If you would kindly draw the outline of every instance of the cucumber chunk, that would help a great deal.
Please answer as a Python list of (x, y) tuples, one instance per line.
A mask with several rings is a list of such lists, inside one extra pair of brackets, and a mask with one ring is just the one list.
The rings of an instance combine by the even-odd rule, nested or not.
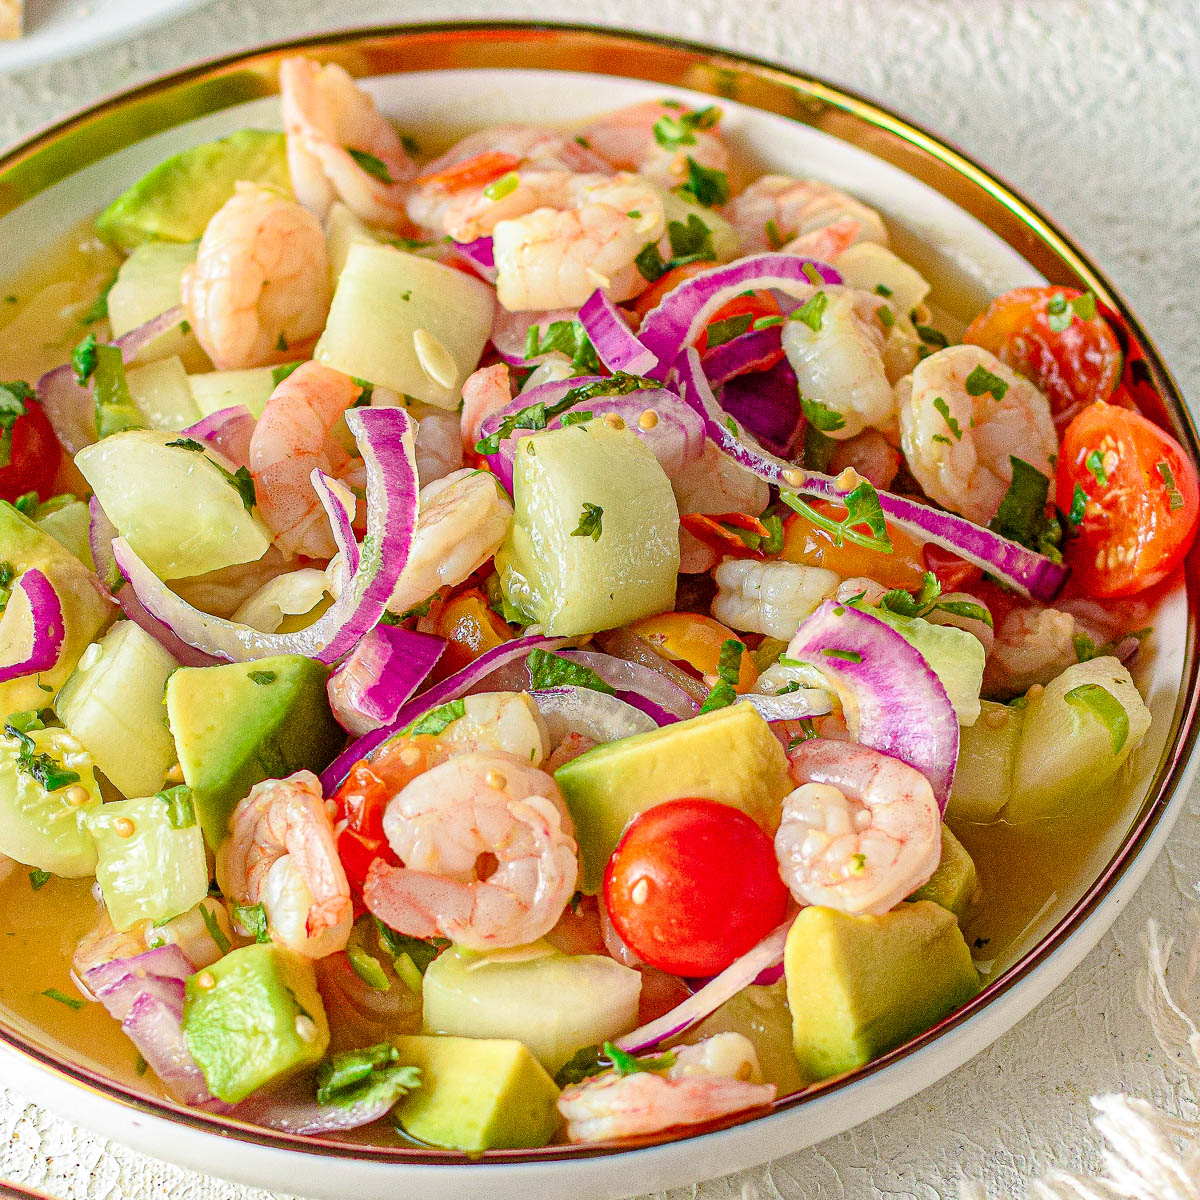
[[(27, 732), (34, 759), (79, 775), (79, 779), (49, 790), (27, 768), (31, 757), (21, 752), (27, 748), (19, 737), (0, 733), (0, 853), (28, 866), (69, 878), (92, 876), (96, 869), (97, 857), (94, 841), (84, 822), (88, 814), (102, 805), (89, 752), (64, 729), (44, 729)], [(83, 788), (85, 798), (75, 788)]]
[(85, 822), (96, 844), (98, 858), (96, 874), (112, 924), (119, 930), (129, 929), (142, 920), (156, 921), (169, 920), (191, 909), (208, 894), (209, 874), (201, 831), (186, 787), (158, 795), (111, 802), (89, 812)]
[(54, 709), (68, 730), (90, 751), (98, 767), (124, 796), (143, 796), (157, 792), (177, 757), (174, 742), (166, 723), (164, 692), (167, 677), (180, 664), (152, 637), (131, 621), (121, 621), (85, 652), (74, 672), (55, 698)]
[(272, 544), (267, 526), (246, 507), (243, 495), (230, 479), (236, 466), (215, 451), (196, 443), (184, 444), (169, 431), (131, 430), (113, 435), (80, 451), (74, 459), (111, 521), (152, 571), (164, 580), (200, 575), (229, 566), (258, 560)]
[[(108, 310), (113, 336), (117, 338), (181, 303), (181, 272), (196, 259), (197, 248), (195, 244), (182, 245), (168, 242), (151, 242), (136, 248), (118, 269), (117, 278), (108, 295)], [(143, 363), (175, 355), (196, 362), (206, 361), (193, 332), (180, 325), (165, 331), (142, 349), (135, 360)]]
[(438, 956), (426, 969), (423, 985), (423, 1020), (425, 1032), (475, 1037), (516, 1039), (526, 1045), (551, 1076), (580, 1049), (619, 1037), (636, 1026), (642, 978), (638, 972), (600, 955), (569, 956), (542, 941), (514, 951), (475, 953), (455, 946)]
[(680, 223), (686, 228), (690, 218), (695, 217), (707, 227), (712, 238), (714, 254), (719, 262), (728, 262), (738, 257), (741, 252), (740, 238), (731, 223), (713, 209), (689, 200), (676, 191), (658, 189), (663, 202), (664, 223), (669, 231), (671, 223)]
[(326, 247), (330, 265), (331, 283), (334, 287), (346, 263), (351, 246), (360, 243), (367, 245), (379, 245), (380, 241), (350, 208), (338, 201), (331, 206), (325, 223)]
[(951, 792), (945, 814), (947, 818), (981, 823), (991, 821), (1008, 802), (1012, 794), (1014, 761), (1023, 723), (1024, 710), (984, 699), (981, 703), (981, 719), (971, 726), (960, 729), (959, 753)]
[(945, 689), (962, 727), (972, 727), (980, 716), (980, 694), (986, 655), (981, 642), (967, 631), (949, 625), (937, 625), (919, 617), (908, 617), (872, 608), (870, 613), (891, 626), (922, 655)]
[(600, 419), (530, 436), (519, 443), (514, 464), (514, 522), (494, 560), (506, 599), (551, 635), (573, 635), (618, 627), (641, 617), (673, 609), (679, 561), (678, 510), (668, 478), (650, 450), (628, 428), (613, 428)]
[(313, 353), (317, 360), (348, 375), (385, 387), (441, 408), (453, 410), (459, 405), (463, 382), (475, 366), (490, 335), (494, 309), (493, 291), (483, 282), (454, 269), (388, 246), (358, 242), (350, 246), (336, 287), (326, 327)]
[(52, 498), (55, 502), (40, 505), (33, 516), (34, 524), (80, 560), (90, 571), (94, 571), (94, 563), (89, 542), (90, 524), (90, 515), (87, 502), (69, 497)]
[(201, 414), (194, 399), (187, 374), (179, 356), (170, 356), (127, 371), (127, 384), (134, 402), (148, 427), (174, 431), (182, 430), (199, 421)]
[(228, 407), (243, 405), (257, 420), (276, 385), (278, 368), (262, 367), (236, 370), (214, 371), (191, 375), (188, 380), (194, 402), (201, 417)]

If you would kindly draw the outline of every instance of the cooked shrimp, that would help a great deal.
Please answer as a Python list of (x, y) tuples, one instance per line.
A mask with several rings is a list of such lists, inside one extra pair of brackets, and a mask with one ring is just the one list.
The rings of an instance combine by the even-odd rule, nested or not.
[(225, 951), (214, 937), (214, 929), (228, 941), (232, 939), (233, 933), (228, 912), (219, 898), (209, 896), (187, 911), (161, 925), (153, 925), (146, 931), (146, 944), (149, 949), (176, 943), (197, 970), (210, 965), (222, 957)]
[(226, 899), (241, 906), (263, 905), (270, 935), (285, 947), (309, 958), (319, 958), (346, 948), (353, 918), (349, 885), (337, 851), (332, 822), (324, 802), (319, 781), (310, 771), (300, 771), (284, 779), (270, 779), (256, 785), (239, 804), (230, 818), (229, 833), (216, 854), (216, 877)]
[(460, 436), (460, 421), (457, 414), (431, 407), (419, 419), (414, 437), (414, 452), (419, 482), (424, 486), (444, 477), (461, 468), (463, 459), (463, 448)]
[(931, 878), (941, 858), (940, 812), (927, 778), (908, 764), (858, 744), (818, 738), (806, 741), (789, 754), (792, 778), (800, 785), (784, 799), (781, 823), (774, 840), (782, 877), (798, 903), (821, 905), (852, 914), (883, 914)]
[(100, 904), (97, 924), (80, 938), (74, 951), (71, 964), (73, 980), (83, 993), (91, 999), (96, 998), (83, 982), (89, 970), (118, 959), (134, 957), (145, 952), (147, 948), (141, 925), (136, 925), (129, 930), (120, 931), (115, 928), (105, 907)]
[(476, 370), (464, 382), (462, 390), (463, 404), (460, 420), (462, 445), (469, 451), (473, 451), (482, 434), (481, 426), (487, 418), (504, 410), (513, 401), (508, 368), (503, 362)]
[(1023, 606), (1010, 611), (996, 631), (985, 669), (983, 689), (986, 695), (1004, 697), (1023, 695), (1034, 684), (1045, 685), (1078, 661), (1074, 640), (1078, 632), (1076, 618), (1072, 613), (1049, 607)]
[(310, 477), (314, 467), (334, 476), (349, 461), (345, 451), (329, 436), (334, 424), (359, 396), (361, 388), (348, 377), (315, 361), (306, 362), (281, 381), (271, 394), (254, 429), (250, 446), (250, 470), (255, 486), (258, 512), (273, 532), (275, 544), (286, 555), (300, 554), (314, 558), (329, 558), (336, 548)]
[[(339, 198), (363, 221), (392, 228), (407, 224), (404, 205), (415, 168), (395, 130), (345, 70), (336, 64), (321, 65), (310, 59), (295, 57), (280, 62), (280, 91), (290, 177), (297, 198), (323, 222), (334, 200)], [(364, 155), (373, 160), (371, 172), (362, 165)]]
[(506, 535), (513, 516), (513, 507), (500, 490), (493, 475), (465, 467), (420, 488), (420, 507), (415, 535), (410, 554), (387, 607), (398, 615), (420, 603), (443, 586), (460, 583), (495, 553)]
[(707, 440), (701, 457), (681, 470), (671, 481), (680, 514), (761, 513), (770, 501), (769, 485), (721, 452)]
[(803, 620), (810, 615), (823, 600), (835, 592), (841, 577), (824, 568), (779, 561), (760, 562), (753, 559), (726, 558), (716, 569), (714, 578), (719, 589), (711, 604), (712, 613), (718, 620), (736, 630), (757, 633), (784, 640), (791, 640)]
[(782, 344), (788, 360), (796, 374), (801, 394), (831, 410), (843, 424), (826, 432), (836, 440), (848, 440), (868, 427), (886, 425), (895, 415), (896, 399), (883, 362), (884, 330), (875, 313), (884, 302), (880, 297), (842, 287), (828, 286), (813, 290), (812, 295), (825, 294), (824, 307), (812, 325), (805, 321), (789, 320), (783, 327)]
[(509, 311), (578, 308), (599, 288), (618, 301), (634, 297), (649, 285), (633, 261), (648, 242), (658, 241), (665, 229), (662, 196), (652, 185), (634, 175), (622, 174), (610, 178), (593, 175), (566, 176), (557, 207), (540, 207), (520, 218), (499, 221), (493, 228), (493, 249), (497, 273), (497, 297)]
[(457, 242), (468, 242), (490, 234), (500, 221), (518, 218), (543, 207), (559, 208), (565, 206), (573, 180), (587, 180), (595, 183), (602, 182), (607, 176), (595, 173), (577, 176), (567, 171), (527, 170), (510, 173), (511, 186), (501, 189), (486, 188), (458, 193), (446, 203), (442, 215), (442, 226), (446, 233)]
[(500, 751), (460, 754), (416, 777), (390, 800), (382, 822), (390, 846), (405, 865), (397, 869), (377, 858), (369, 870), (363, 896), (372, 913), (396, 931), (424, 938), (442, 936), (466, 948), (481, 950), (527, 944), (555, 926), (574, 890), (579, 870), (571, 819), (553, 777)]
[(732, 201), (725, 213), (737, 231), (745, 254), (782, 247), (783, 251), (830, 259), (860, 240), (888, 245), (888, 233), (880, 215), (862, 202), (824, 182), (767, 174), (755, 181)]
[[(676, 102), (651, 100), (625, 107), (595, 119), (583, 129), (581, 136), (589, 148), (618, 170), (634, 171), (668, 190), (688, 180), (689, 158), (705, 169), (728, 171), (729, 151), (714, 127), (721, 115), (719, 109), (710, 108), (699, 124), (707, 124), (707, 128), (689, 128), (686, 119), (695, 112)], [(659, 121), (677, 123), (664, 131)]]
[(645, 1071), (624, 1075), (611, 1071), (566, 1088), (558, 1098), (558, 1109), (568, 1123), (567, 1134), (571, 1142), (592, 1142), (649, 1134), (677, 1126), (698, 1124), (769, 1103), (775, 1098), (775, 1085), (764, 1084), (753, 1044), (741, 1033), (727, 1032), (673, 1050), (674, 1062), (665, 1072)]
[[(1019, 375), (984, 348), (959, 344), (930, 355), (896, 385), (902, 445), (909, 468), (930, 498), (982, 525), (994, 516), (1012, 477), (1011, 456), (1016, 456), (1051, 478), (1058, 443), (1047, 399), (1032, 382)], [(991, 390), (984, 390), (991, 375), (999, 381)]]
[(829, 462), (828, 472), (836, 476), (848, 467), (867, 480), (877, 489), (885, 489), (890, 486), (898, 471), (901, 460), (900, 453), (877, 428), (868, 428), (853, 437), (837, 443)]
[(211, 217), (200, 241), (196, 261), (183, 270), (180, 295), (200, 344), (218, 369), (249, 368), (295, 359), (300, 350), (321, 332), (328, 314), (331, 292), (324, 234), (314, 214), (266, 187), (239, 181), (233, 196)]

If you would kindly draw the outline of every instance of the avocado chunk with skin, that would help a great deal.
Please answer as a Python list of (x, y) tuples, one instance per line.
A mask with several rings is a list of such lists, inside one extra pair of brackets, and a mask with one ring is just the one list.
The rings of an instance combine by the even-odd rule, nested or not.
[(255, 944), (232, 951), (187, 980), (183, 1020), (184, 1038), (212, 1093), (225, 1102), (236, 1103), (262, 1087), (321, 1061), (331, 1037), (311, 961), (273, 944)]
[(272, 186), (292, 195), (283, 133), (246, 128), (221, 139), (189, 148), (163, 161), (116, 199), (95, 220), (96, 233), (106, 242), (126, 252), (149, 240), (188, 242), (199, 238), (212, 215), (232, 196), (237, 181), (244, 180)]
[[(22, 676), (0, 684), (0, 717), (19, 711), (40, 709), (48, 704), (56, 690), (64, 683), (89, 645), (120, 611), (101, 592), (91, 572), (77, 557), (7, 502), (0, 501), (0, 565), (14, 582), (26, 569), (37, 568), (43, 572), (61, 599), (64, 621), (64, 639), (56, 665), (35, 675)], [(0, 621), (0, 664), (21, 661), (28, 656), (31, 634), (28, 604), (21, 602), (9, 602)]]
[(941, 828), (942, 850), (939, 865), (931, 878), (908, 898), (912, 901), (929, 900), (949, 910), (961, 922), (975, 897), (978, 887), (977, 872), (973, 861), (966, 849), (944, 823)]
[(256, 661), (201, 668), (180, 668), (166, 681), (167, 714), (184, 779), (191, 790), (197, 816), (209, 845), (215, 850), (225, 835), (230, 814), (255, 784), (270, 778), (281, 778), (304, 768), (318, 773), (336, 756), (347, 736), (331, 715), (325, 690), (328, 667), (299, 655), (283, 655)]
[(411, 1035), (394, 1038), (402, 1062), (420, 1067), (422, 1086), (402, 1099), (394, 1112), (402, 1130), (427, 1144), (477, 1152), (492, 1149), (538, 1148), (550, 1142), (560, 1122), (556, 1108), (559, 1088), (523, 1043), (513, 1040)]
[(699, 796), (732, 806), (752, 817), (769, 835), (779, 826), (781, 801), (791, 789), (786, 754), (765, 720), (749, 705), (737, 704), (651, 731), (600, 745), (558, 768), (554, 775), (574, 820), (582, 868), (581, 889), (590, 895), (599, 891), (607, 863), (629, 821), (640, 813), (666, 801)]
[(903, 904), (882, 916), (855, 916), (819, 906), (804, 908), (795, 920), (787, 938), (784, 961), (788, 1003), (793, 1019), (793, 1046), (801, 1069), (811, 1082), (853, 1070), (927, 1029), (979, 992), (979, 978), (954, 914), (937, 904), (926, 900)]

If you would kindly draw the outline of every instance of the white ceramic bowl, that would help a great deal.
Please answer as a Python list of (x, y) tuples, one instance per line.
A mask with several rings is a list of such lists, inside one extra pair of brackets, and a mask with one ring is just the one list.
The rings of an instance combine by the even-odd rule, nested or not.
[[(194, 68), (111, 100), (41, 135), (0, 160), (0, 241), (11, 258), (34, 254), (168, 154), (244, 126), (279, 127), (275, 82), (278, 58), (297, 50), (342, 64), (361, 77), (382, 108), (427, 146), (460, 131), (497, 121), (571, 122), (630, 101), (667, 94), (700, 104), (722, 96), (727, 134), (765, 168), (830, 180), (887, 214), (900, 252), (939, 281), (941, 305), (968, 316), (1009, 286), (1046, 281), (1089, 288), (1126, 321), (1145, 358), (1137, 368), (1162, 398), (1160, 416), (1196, 458), (1197, 438), (1169, 375), (1110, 285), (1054, 227), (1012, 191), (943, 143), (872, 104), (812, 79), (701, 47), (600, 30), (494, 24), (399, 28), (338, 34)], [(1058, 895), (1028, 930), (1019, 955), (969, 1005), (924, 1034), (859, 1071), (778, 1103), (768, 1115), (733, 1118), (681, 1139), (649, 1139), (633, 1148), (583, 1147), (489, 1153), (477, 1162), (450, 1152), (353, 1146), (276, 1135), (130, 1092), (39, 1043), (35, 1032), (0, 1009), (0, 1079), (69, 1118), (160, 1157), (251, 1184), (317, 1197), (381, 1200), (403, 1193), (434, 1200), (484, 1192), (493, 1200), (557, 1194), (581, 1200), (655, 1191), (744, 1168), (843, 1131), (912, 1095), (960, 1065), (1019, 1020), (1057, 985), (1104, 933), (1145, 875), (1184, 803), (1196, 730), (1196, 595), (1179, 585), (1156, 616), (1156, 652), (1139, 663), (1140, 684), (1155, 717), (1151, 733), (1134, 758), (1127, 799), (1070, 893)]]

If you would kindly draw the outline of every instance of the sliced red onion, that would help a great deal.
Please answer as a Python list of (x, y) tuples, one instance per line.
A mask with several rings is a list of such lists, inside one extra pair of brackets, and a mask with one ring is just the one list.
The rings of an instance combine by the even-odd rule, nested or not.
[(855, 741), (910, 764), (928, 778), (941, 811), (945, 810), (956, 766), (959, 744), (959, 721), (943, 685), (921, 654), (900, 633), (873, 615), (831, 599), (821, 604), (802, 624), (786, 650), (787, 656), (814, 667), (839, 696), (849, 732)]
[(664, 1015), (617, 1039), (615, 1045), (629, 1053), (640, 1054), (650, 1051), (666, 1040), (678, 1036), (702, 1021), (728, 1000), (758, 979), (761, 972), (782, 963), (787, 936), (791, 925), (790, 920), (777, 928), (762, 941), (689, 997)]
[(595, 651), (567, 650), (561, 652), (563, 657), (583, 664), (590, 668), (621, 695), (629, 699), (637, 707), (641, 707), (632, 697), (642, 698), (680, 720), (698, 714), (700, 703), (690, 693), (664, 674), (642, 663)]
[(553, 743), (560, 742), (570, 732), (582, 733), (596, 743), (604, 743), (655, 730), (659, 725), (654, 719), (617, 696), (578, 686), (561, 686), (529, 692), (548, 725)]
[(780, 350), (780, 332), (778, 327), (769, 327), (762, 330), (747, 332), (719, 345), (705, 353), (702, 358), (703, 369), (712, 387), (717, 388), (734, 378), (748, 373), (762, 371), (771, 360), (778, 357)]
[(724, 384), (719, 401), (721, 408), (757, 438), (768, 450), (785, 458), (792, 454), (802, 441), (805, 423), (796, 376), (788, 361), (784, 359), (766, 371), (734, 376)]
[(352, 652), (330, 675), (327, 682), (327, 693), (334, 716), (350, 733), (361, 736), (389, 723), (424, 681), (447, 645), (443, 639), (391, 625), (380, 624), (363, 636)]
[(354, 765), (396, 734), (430, 710), (464, 696), (480, 681), (514, 661), (526, 657), (531, 649), (558, 650), (568, 639), (531, 635), (504, 643), (487, 652), (459, 671), (434, 685), (405, 704), (389, 724), (364, 735), (347, 747), (321, 775), (321, 783), (327, 796), (335, 791)]
[(183, 431), (181, 436), (195, 439), (209, 445), (239, 467), (248, 466), (250, 441), (256, 424), (255, 418), (244, 405), (236, 405), (217, 410)]
[(28, 568), (18, 577), (13, 587), (13, 596), (19, 591), (29, 603), (31, 636), (29, 653), (23, 660), (0, 667), (0, 684), (24, 676), (50, 670), (57, 662), (61, 653), (65, 634), (65, 620), (61, 601), (53, 586), (43, 572), (36, 568)]
[(657, 726), (661, 727), (680, 721), (681, 717), (651, 700), (634, 692), (628, 691), (618, 691), (618, 697), (650, 718)]
[[(1046, 602), (1054, 598), (1068, 576), (1069, 569), (956, 514), (932, 508), (911, 499), (879, 491), (879, 502), (889, 522), (920, 540), (933, 543), (969, 561), (1024, 594)], [(844, 503), (845, 491), (833, 477), (798, 467), (752, 444), (726, 426), (726, 419), (703, 373), (697, 353), (689, 348), (675, 363), (681, 397), (704, 419), (708, 437), (730, 458), (767, 482), (803, 495)]]
[(539, 337), (544, 337), (547, 327), (556, 322), (574, 320), (578, 315), (575, 309), (562, 309), (539, 312), (535, 311), (511, 312), (498, 305), (494, 316), (491, 333), (491, 342), (501, 359), (510, 366), (525, 367), (541, 362), (545, 356), (540, 355), (527, 359), (525, 353), (529, 330), (536, 326), (539, 330)]
[(418, 486), (413, 451), (412, 422), (402, 408), (383, 407), (350, 409), (345, 417), (366, 465), (367, 529), (364, 545), (373, 549), (359, 560), (359, 549), (353, 538), (352, 516), (336, 490), (341, 486), (314, 469), (313, 483), (330, 518), (335, 539), (352, 576), (330, 608), (309, 627), (287, 634), (265, 634), (246, 625), (206, 614), (186, 603), (155, 576), (122, 537), (113, 541), (113, 553), (120, 569), (147, 610), (188, 644), (229, 661), (244, 661), (293, 652), (331, 664), (353, 649), (358, 640), (378, 624), (406, 563), (414, 534), (418, 507)]
[(451, 252), (464, 260), (486, 282), (494, 284), (497, 276), (494, 258), (492, 237), (488, 236), (477, 239), (471, 242), (454, 244)]
[(795, 691), (779, 695), (764, 695), (752, 693), (739, 695), (734, 703), (750, 704), (767, 722), (799, 720), (829, 714), (833, 708), (832, 699), (827, 691), (819, 688), (801, 688)]
[(633, 332), (617, 307), (602, 290), (596, 290), (579, 311), (578, 316), (601, 362), (611, 371), (622, 371), (635, 375), (647, 375), (659, 365), (658, 359)]
[(109, 580), (116, 579), (120, 583), (116, 591), (110, 593), (126, 616), (154, 638), (183, 666), (201, 667), (215, 665), (220, 661), (184, 642), (166, 625), (150, 614), (138, 598), (117, 567), (112, 548), (113, 540), (120, 535), (101, 508), (98, 498), (93, 496), (90, 501), (89, 543), (99, 584), (107, 589)]
[(128, 1011), (139, 985), (146, 980), (172, 981), (182, 985), (197, 969), (177, 943), (168, 943), (138, 955), (106, 961), (89, 969), (84, 973), (83, 981), (94, 996), (103, 1001), (111, 1014), (119, 1020), (123, 1020)]
[(412, 1088), (404, 1082), (404, 1075), (395, 1070), (388, 1080), (374, 1084), (365, 1098), (346, 1105), (318, 1103), (315, 1097), (315, 1082), (311, 1075), (303, 1075), (268, 1093), (254, 1095), (235, 1106), (228, 1114), (238, 1119), (295, 1135), (309, 1136), (353, 1130), (372, 1123), (386, 1116), (405, 1093)]
[(815, 270), (823, 281), (831, 285), (842, 284), (842, 277), (835, 269), (819, 261), (791, 254), (764, 253), (747, 257), (693, 276), (677, 285), (644, 318), (638, 334), (640, 341), (658, 360), (659, 365), (650, 374), (657, 378), (663, 378), (680, 353), (694, 343), (716, 311), (745, 290), (774, 290), (790, 295), (808, 296), (814, 285), (804, 269)]
[[(37, 383), (38, 398), (60, 442), (69, 453), (73, 454), (96, 440), (94, 401), (91, 389), (78, 383), (72, 365), (67, 363), (43, 375)], [(121, 351), (123, 360), (127, 365), (147, 345), (169, 329), (185, 321), (186, 313), (182, 306), (177, 306), (130, 331), (113, 342)]]

